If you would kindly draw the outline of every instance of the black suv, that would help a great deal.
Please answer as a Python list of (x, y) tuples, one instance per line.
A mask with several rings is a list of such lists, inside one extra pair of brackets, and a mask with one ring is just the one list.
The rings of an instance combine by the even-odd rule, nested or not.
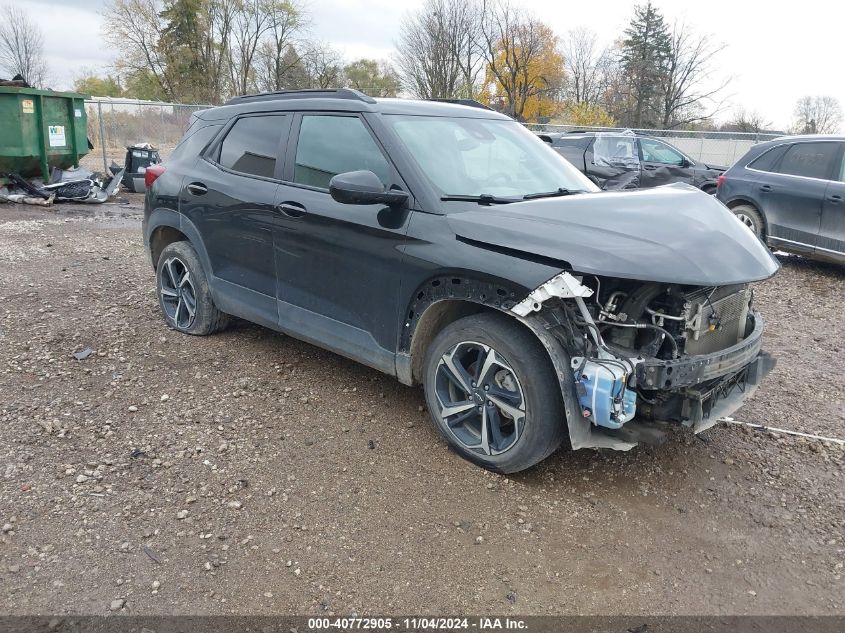
[(719, 179), (717, 198), (728, 206), (743, 223), (774, 248), (814, 258), (845, 263), (845, 137), (813, 136), (784, 137), (756, 145)]
[(772, 365), (761, 349), (762, 319), (752, 308), (750, 282), (769, 278), (779, 267), (769, 251), (716, 200), (685, 184), (644, 192), (595, 194), (598, 189), (537, 137), (512, 119), (488, 110), (446, 103), (372, 98), (351, 90), (277, 93), (242, 97), (196, 114), (182, 142), (164, 164), (148, 167), (143, 236), (155, 270), (161, 309), (169, 326), (186, 334), (205, 335), (221, 330), (234, 315), (314, 343), (387, 373), (410, 385), (422, 383), (436, 429), (459, 454), (488, 468), (507, 473), (526, 468), (550, 455), (567, 437), (572, 447), (630, 448), (638, 441), (659, 441), (665, 420), (701, 431), (737, 408)]
[(539, 137), (553, 148), (603, 189), (610, 190), (647, 188), (679, 182), (688, 183), (710, 194), (716, 193), (717, 178), (727, 169), (723, 166), (694, 161), (677, 148), (660, 139), (629, 133), (601, 132), (540, 133)]

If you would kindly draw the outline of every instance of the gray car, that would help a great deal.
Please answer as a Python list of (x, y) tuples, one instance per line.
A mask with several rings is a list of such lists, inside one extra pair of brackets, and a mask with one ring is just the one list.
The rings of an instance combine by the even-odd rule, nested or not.
[(539, 137), (604, 190), (619, 190), (642, 189), (680, 182), (690, 184), (709, 194), (715, 193), (717, 177), (725, 171), (725, 166), (709, 164), (694, 160), (663, 140), (627, 132), (594, 132), (540, 133)]
[(845, 159), (845, 137), (812, 135), (784, 137), (756, 145), (719, 179), (717, 196), (734, 214), (771, 247), (815, 258), (845, 263)]

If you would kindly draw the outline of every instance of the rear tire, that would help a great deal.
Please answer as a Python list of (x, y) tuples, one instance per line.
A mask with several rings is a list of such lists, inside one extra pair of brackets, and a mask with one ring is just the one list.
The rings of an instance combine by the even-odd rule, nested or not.
[(732, 213), (750, 229), (759, 239), (764, 239), (764, 221), (761, 214), (754, 206), (746, 204), (742, 204), (731, 208)]
[(229, 316), (217, 309), (211, 296), (206, 275), (193, 246), (188, 241), (178, 241), (167, 245), (161, 252), (156, 270), (157, 290), (160, 308), (169, 327), (183, 333), (194, 335), (208, 335), (225, 329), (229, 322)]
[(501, 314), (485, 313), (465, 317), (449, 325), (438, 334), (427, 350), (423, 376), (427, 404), (435, 427), (451, 448), (464, 458), (487, 469), (502, 473), (512, 473), (531, 467), (553, 453), (562, 444), (565, 434), (565, 412), (558, 382), (547, 353), (536, 338), (516, 322)]

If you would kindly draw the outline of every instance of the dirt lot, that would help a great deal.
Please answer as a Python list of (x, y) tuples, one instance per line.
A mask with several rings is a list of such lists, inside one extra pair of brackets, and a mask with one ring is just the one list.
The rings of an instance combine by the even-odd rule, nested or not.
[[(448, 451), (428, 423), (421, 391), (304, 343), (243, 322), (212, 338), (190, 338), (168, 330), (158, 312), (151, 270), (143, 254), (137, 205), (48, 211), (0, 205), (0, 600), (0, 612), (19, 614), (189, 613), (330, 614), (440, 613), (557, 614), (845, 614), (845, 451), (839, 446), (720, 425), (697, 438), (682, 433), (660, 448), (640, 447), (630, 453), (561, 452), (527, 473), (505, 478), (475, 468)], [(781, 274), (758, 287), (756, 300), (768, 319), (767, 347), (779, 357), (778, 367), (738, 419), (845, 438), (844, 269), (784, 257)], [(82, 362), (71, 355), (89, 345), (95, 352)]]

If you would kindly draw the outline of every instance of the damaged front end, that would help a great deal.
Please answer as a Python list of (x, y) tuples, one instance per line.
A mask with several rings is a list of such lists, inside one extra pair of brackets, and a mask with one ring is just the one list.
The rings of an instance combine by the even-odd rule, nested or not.
[(566, 403), (572, 448), (604, 447), (627, 450), (639, 442), (659, 443), (663, 439), (665, 423), (684, 425), (698, 434), (740, 407), (774, 365), (774, 360), (762, 350), (763, 320), (753, 308), (753, 289), (744, 283), (721, 286), (698, 286), (574, 274), (563, 272), (541, 285), (510, 311), (553, 337), (560, 350), (555, 363)]

